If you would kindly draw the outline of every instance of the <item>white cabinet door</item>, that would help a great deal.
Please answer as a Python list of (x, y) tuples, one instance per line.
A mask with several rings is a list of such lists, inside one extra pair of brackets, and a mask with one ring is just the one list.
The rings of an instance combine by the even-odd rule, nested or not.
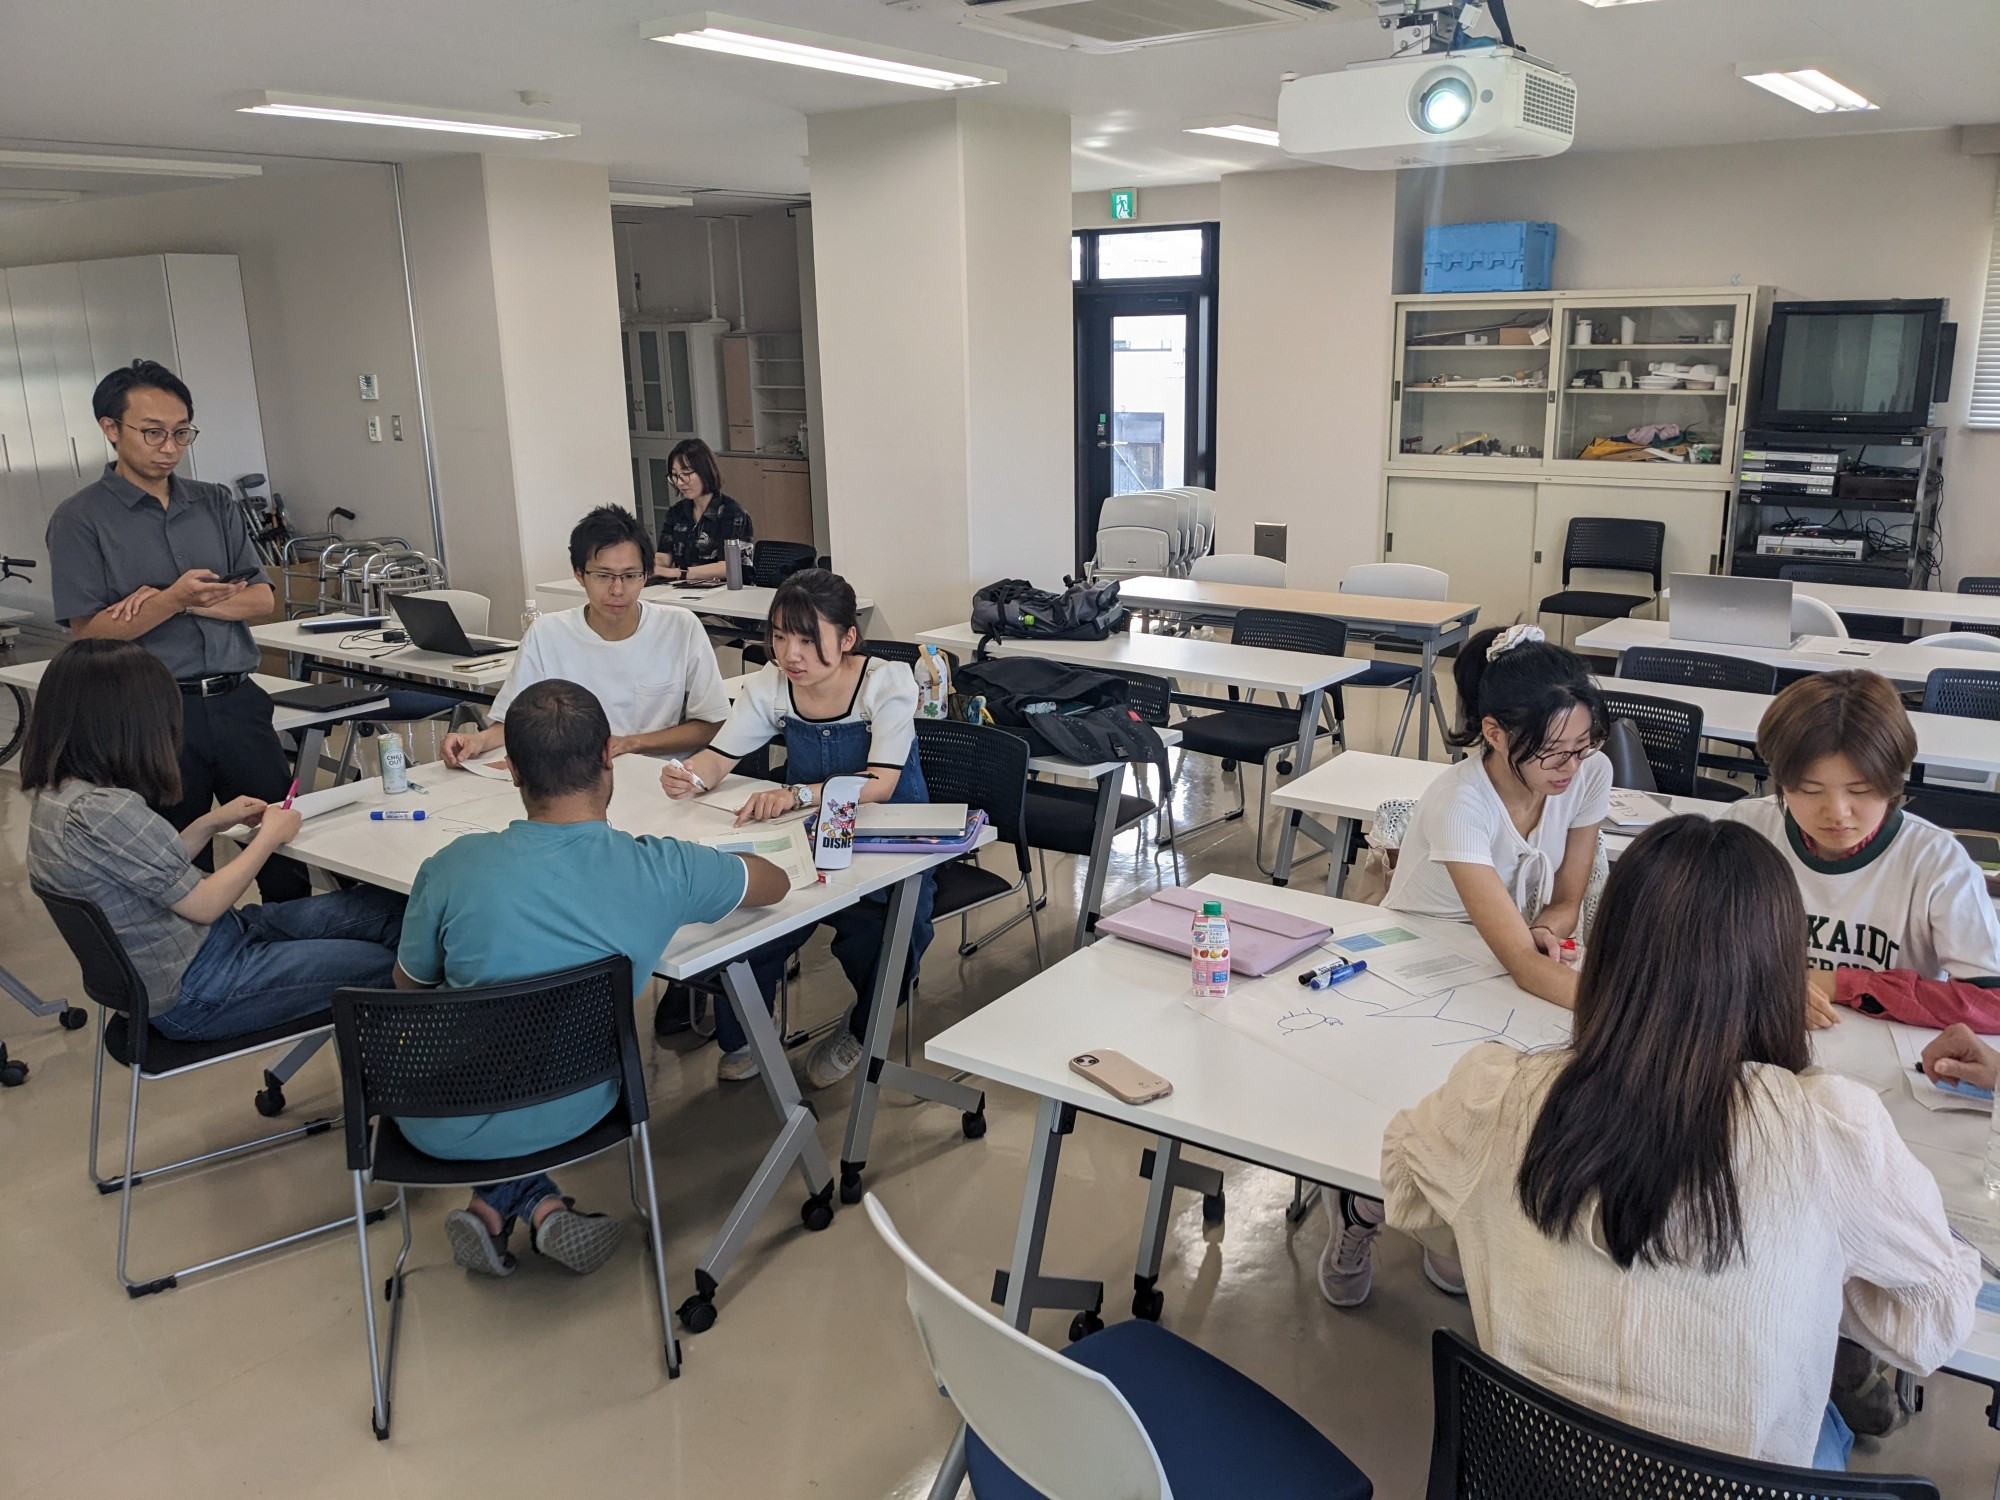
[(175, 320), (170, 304), (163, 256), (152, 255), (82, 262), (78, 267), (93, 370), (101, 376), (141, 358), (158, 362), (181, 374), (175, 340)]
[(70, 263), (11, 269), (7, 274), (41, 490), (53, 505), (97, 476), (108, 456), (108, 446), (90, 411), (97, 378), (92, 360), (79, 265)]
[[(1666, 524), (1661, 577), (1677, 572), (1710, 573), (1719, 570), (1726, 490), (1643, 485), (1581, 484), (1546, 482), (1539, 486), (1534, 525), (1534, 596), (1537, 601), (1562, 589), (1562, 557), (1569, 521), (1580, 516), (1659, 520)], [(1650, 592), (1651, 582), (1642, 575), (1578, 570), (1572, 576), (1570, 587), (1641, 595)], [(1554, 639), (1561, 628), (1565, 640), (1601, 621), (1550, 617), (1541, 622)], [(1650, 606), (1635, 611), (1636, 617), (1655, 618), (1657, 608)]]
[(1387, 481), (1384, 560), (1417, 563), (1441, 569), (1450, 575), (1449, 598), (1480, 604), (1479, 627), (1507, 624), (1532, 612), (1530, 553), (1524, 544), (1533, 531), (1537, 487), (1534, 483), (1394, 474)]
[(0, 584), (0, 605), (31, 610), (42, 617), (48, 614), (47, 563), (42, 543), (49, 506), (43, 502), (5, 273), (0, 273), (0, 552), (40, 560), (32, 584), (15, 580)]

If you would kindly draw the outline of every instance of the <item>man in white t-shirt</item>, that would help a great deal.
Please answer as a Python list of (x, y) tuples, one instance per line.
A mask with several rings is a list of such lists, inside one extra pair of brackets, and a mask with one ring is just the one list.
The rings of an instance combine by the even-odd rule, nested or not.
[(569, 543), (573, 572), (587, 594), (585, 606), (541, 616), (531, 627), (491, 711), (492, 724), (481, 732), (448, 734), (440, 748), (444, 760), (453, 767), (504, 746), (507, 709), (521, 690), (538, 681), (561, 678), (587, 687), (602, 703), (612, 730), (612, 753), (687, 754), (705, 747), (728, 716), (729, 705), (711, 643), (695, 615), (685, 609), (642, 601), (641, 592), (650, 576), (655, 548), (631, 512), (605, 505), (587, 514), (572, 531)]

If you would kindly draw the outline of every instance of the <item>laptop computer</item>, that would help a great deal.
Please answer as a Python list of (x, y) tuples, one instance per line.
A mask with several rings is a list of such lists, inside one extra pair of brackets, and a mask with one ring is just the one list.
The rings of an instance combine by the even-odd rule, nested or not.
[(1671, 574), (1669, 639), (1699, 643), (1728, 644), (1786, 650), (1797, 642), (1792, 627), (1793, 583), (1787, 580), (1729, 576)]
[(469, 657), (517, 650), (513, 643), (467, 635), (448, 601), (405, 594), (391, 594), (388, 599), (414, 645), (423, 650), (460, 657)]

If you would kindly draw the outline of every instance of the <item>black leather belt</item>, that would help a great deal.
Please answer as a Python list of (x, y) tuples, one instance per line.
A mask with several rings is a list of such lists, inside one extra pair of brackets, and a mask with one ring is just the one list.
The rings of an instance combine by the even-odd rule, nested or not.
[(225, 694), (234, 690), (246, 680), (247, 673), (226, 673), (199, 678), (177, 680), (177, 685), (182, 695), (205, 698)]

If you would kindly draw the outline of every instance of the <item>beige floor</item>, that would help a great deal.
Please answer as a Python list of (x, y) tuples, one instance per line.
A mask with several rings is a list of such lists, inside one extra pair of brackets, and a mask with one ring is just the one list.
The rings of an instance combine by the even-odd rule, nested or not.
[[(634, 1238), (598, 1276), (581, 1281), (530, 1259), (508, 1282), (473, 1281), (453, 1268), (439, 1225), (455, 1197), (421, 1198), (392, 1441), (370, 1437), (360, 1289), (352, 1239), (338, 1235), (133, 1303), (112, 1279), (118, 1200), (99, 1197), (83, 1176), (92, 1032), (65, 1033), (0, 999), (0, 1035), (34, 1070), (29, 1085), (0, 1095), (6, 1212), (0, 1214), (0, 1497), (384, 1496), (602, 1494), (868, 1497), (924, 1495), (955, 1418), (928, 1380), (891, 1258), (852, 1209), (819, 1235), (801, 1229), (789, 1187), (723, 1288), (716, 1328), (687, 1342), (685, 1378), (668, 1384), (658, 1361), (645, 1263)], [(1384, 1237), (1373, 1300), (1352, 1313), (1328, 1309), (1313, 1285), (1324, 1221), (1285, 1222), (1288, 1178), (1229, 1164), (1227, 1223), (1209, 1232), (1186, 1197), (1168, 1245), (1165, 1323), (1254, 1375), (1341, 1444), (1391, 1500), (1422, 1495), (1430, 1433), (1428, 1334), (1436, 1325), (1471, 1331), (1464, 1306), (1429, 1289), (1406, 1241)], [(984, 1141), (961, 1140), (957, 1115), (936, 1106), (888, 1105), (877, 1129), (870, 1179), (919, 1251), (976, 1296), (1009, 1252), (1033, 1101), (995, 1088)], [(692, 1265), (765, 1143), (770, 1117), (755, 1085), (717, 1089), (712, 1050), (688, 1044), (653, 1052), (651, 1092), (674, 1297), (688, 1294)], [(343, 1212), (348, 1189), (337, 1135), (140, 1190), (133, 1265), (141, 1275)], [(1050, 1246), (1050, 1270), (1104, 1279), (1109, 1316), (1123, 1317), (1144, 1187), (1136, 1173), (1140, 1138), (1086, 1119), (1066, 1152)], [(1953, 1498), (1990, 1494), (2000, 1443), (1982, 1419), (1983, 1389), (1942, 1376), (1927, 1385), (1927, 1410), (1862, 1467), (1930, 1473)], [(77, 996), (77, 974), (21, 874), (27, 810), (13, 775), (0, 772), (0, 962), (43, 994)], [(141, 1149), (147, 1156), (253, 1131), (256, 1067), (246, 1063), (158, 1086)], [(968, 962), (956, 959), (947, 925), (924, 970), (918, 1034), (936, 1031), (1019, 982), (1034, 966), (1025, 926)], [(1195, 870), (1252, 873), (1247, 828), (1195, 840)], [(623, 1169), (610, 1157), (562, 1178), (589, 1207), (623, 1202)], [(291, 1088), (292, 1116), (338, 1110), (335, 1070), (323, 1056)], [(1153, 882), (1151, 853), (1126, 836), (1117, 852), (1111, 890), (1126, 895)], [(814, 945), (802, 1003), (828, 1015), (840, 1004), (838, 973)], [(1046, 930), (1057, 953), (1073, 917), (1077, 870), (1061, 861)], [(1370, 694), (1352, 695), (1357, 745), (1382, 744)], [(821, 1096), (821, 1138), (837, 1152), (847, 1094)], [(1033, 1332), (1059, 1345), (1067, 1319), (1045, 1312)], [(1195, 776), (1197, 812), (1221, 797), (1213, 775)], [(1714, 1400), (1731, 1400), (1733, 1372), (1715, 1371)]]

